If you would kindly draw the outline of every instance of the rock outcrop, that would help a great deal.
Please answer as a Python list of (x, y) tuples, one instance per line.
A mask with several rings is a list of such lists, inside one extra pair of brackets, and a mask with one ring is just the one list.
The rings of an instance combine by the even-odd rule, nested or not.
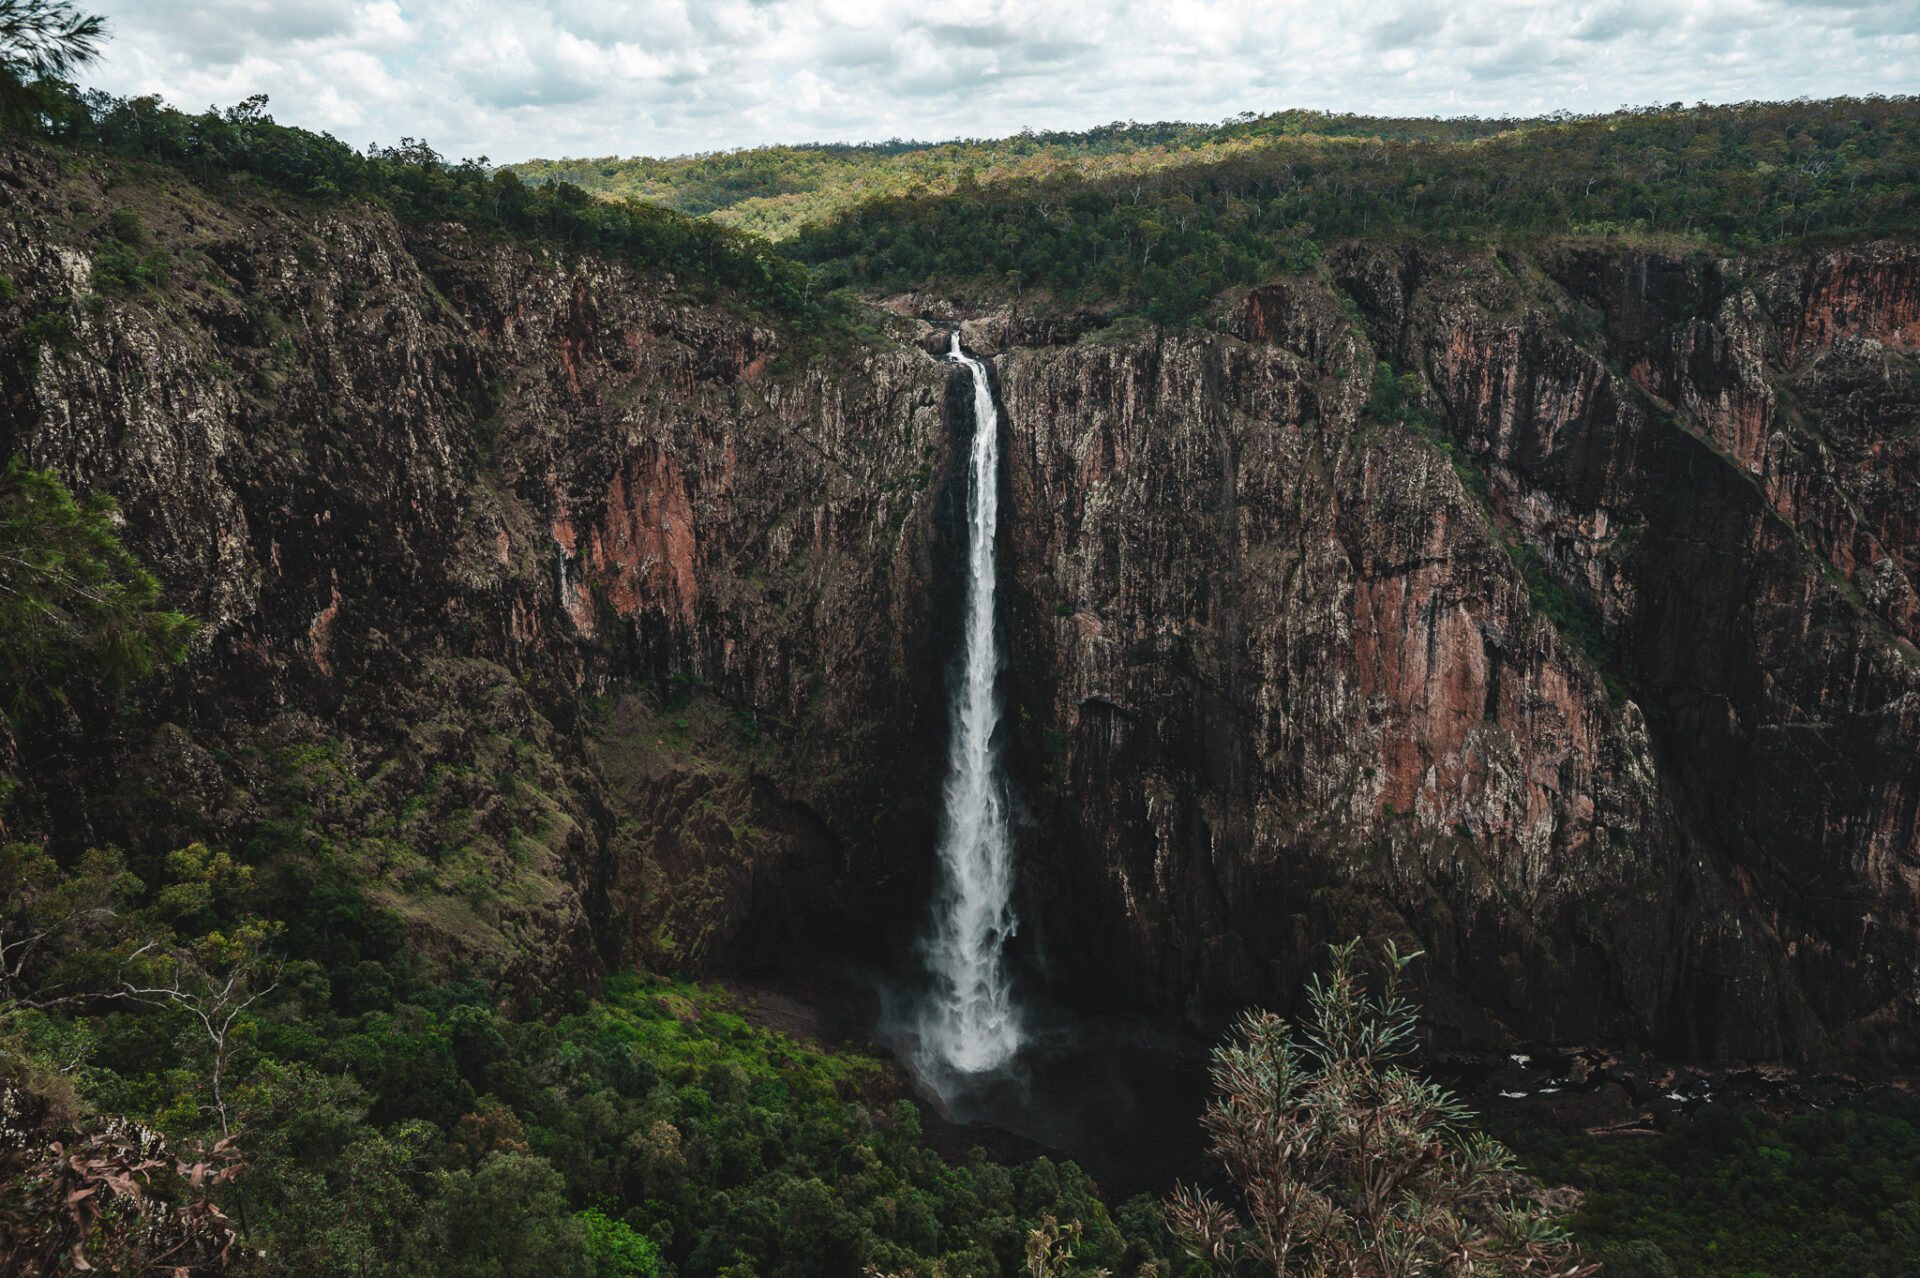
[[(524, 245), (483, 241), (458, 226), (403, 226), (376, 209), (312, 212), (235, 190), (217, 201), (178, 177), (109, 165), (68, 173), (53, 155), (7, 153), (0, 266), (13, 285), (1, 378), (10, 413), (0, 446), (122, 504), (129, 542), (166, 582), (169, 601), (205, 622), (187, 666), (142, 707), (105, 707), (44, 728), (8, 824), (69, 842), (114, 841), (157, 855), (193, 837), (242, 847), (296, 880), (342, 881), (399, 913), (427, 952), (531, 981), (589, 980), (604, 962), (699, 968), (740, 961), (821, 932), (839, 937), (856, 907), (843, 889), (928, 835), (930, 780), (912, 764), (941, 715), (936, 520), (948, 435), (945, 371), (914, 350), (850, 348), (809, 361), (785, 334), (659, 276)], [(116, 207), (132, 208), (171, 267), (168, 288), (109, 294), (90, 274)], [(22, 329), (38, 315), (64, 315), (71, 340), (37, 344)]]

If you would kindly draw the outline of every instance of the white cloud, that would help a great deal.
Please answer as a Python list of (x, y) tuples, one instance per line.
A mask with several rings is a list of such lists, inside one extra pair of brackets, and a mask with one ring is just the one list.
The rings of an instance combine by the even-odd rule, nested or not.
[(1498, 0), (1462, 5), (1413, 0), (1357, 6), (1314, 0), (976, 0), (966, 5), (877, 0), (394, 0), (95, 0), (115, 35), (91, 82), (116, 93), (157, 93), (190, 109), (266, 92), (277, 120), (332, 133), (357, 146), (423, 136), (449, 156), (664, 155), (776, 142), (1003, 135), (1023, 128), (1082, 128), (1116, 119), (1210, 119), (1293, 106), (1377, 113), (1503, 115), (1653, 102), (1920, 92), (1920, 11), (1908, 0), (1605, 0), (1543, 4)]

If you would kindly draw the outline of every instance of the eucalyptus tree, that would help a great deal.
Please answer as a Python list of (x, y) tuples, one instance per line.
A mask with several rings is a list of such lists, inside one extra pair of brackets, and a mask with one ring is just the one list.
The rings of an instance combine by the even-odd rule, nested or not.
[(107, 29), (102, 15), (86, 13), (69, 0), (0, 0), (0, 118), (11, 124), (31, 117), (41, 100), (35, 86), (41, 81), (69, 79), (77, 69), (98, 57)]

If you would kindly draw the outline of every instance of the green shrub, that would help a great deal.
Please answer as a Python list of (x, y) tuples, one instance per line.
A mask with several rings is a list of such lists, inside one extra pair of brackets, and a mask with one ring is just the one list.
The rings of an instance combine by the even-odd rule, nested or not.
[(659, 1250), (652, 1240), (634, 1231), (624, 1222), (610, 1219), (598, 1210), (590, 1209), (576, 1215), (576, 1219), (584, 1229), (587, 1252), (595, 1278), (653, 1278), (659, 1271)]
[(1249, 1011), (1213, 1054), (1214, 1097), (1203, 1117), (1211, 1154), (1225, 1169), (1246, 1214), (1204, 1191), (1180, 1186), (1167, 1201), (1169, 1226), (1186, 1253), (1224, 1278), (1253, 1267), (1284, 1273), (1403, 1274), (1448, 1271), (1469, 1248), (1493, 1272), (1577, 1273), (1583, 1268), (1556, 1211), (1531, 1201), (1512, 1152), (1470, 1126), (1471, 1115), (1456, 1097), (1404, 1066), (1415, 1047), (1417, 1010), (1402, 993), (1404, 968), (1419, 954), (1401, 955), (1389, 941), (1381, 954), (1384, 973), (1377, 994), (1364, 989), (1354, 968), (1358, 940), (1332, 947), (1332, 969), (1309, 985), (1310, 1013), (1298, 1032), (1271, 1012)]
[(171, 260), (164, 250), (155, 249), (142, 255), (123, 242), (113, 241), (94, 256), (93, 268), (95, 281), (108, 290), (123, 293), (164, 289), (171, 280)]
[(57, 352), (64, 352), (74, 348), (76, 340), (69, 311), (65, 306), (41, 312), (29, 318), (21, 327), (21, 335), (30, 350), (48, 349)]
[(66, 696), (74, 681), (93, 681), (115, 689), (183, 656), (196, 626), (187, 616), (159, 607), (160, 584), (120, 542), (115, 526), (116, 504), (110, 496), (98, 493), (83, 504), (51, 473), (30, 470), (14, 457), (0, 471), (0, 715), (14, 718)]
[(114, 238), (127, 245), (137, 245), (146, 238), (146, 230), (143, 220), (135, 210), (123, 207), (110, 214), (108, 222), (110, 232)]

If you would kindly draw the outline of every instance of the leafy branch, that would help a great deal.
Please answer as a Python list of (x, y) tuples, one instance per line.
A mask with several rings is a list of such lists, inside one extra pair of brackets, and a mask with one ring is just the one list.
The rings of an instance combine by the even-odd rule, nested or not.
[(117, 506), (112, 497), (97, 493), (82, 504), (51, 472), (30, 470), (16, 456), (0, 470), (0, 720), (0, 728), (14, 728), (23, 717), (67, 697), (67, 683), (78, 674), (96, 678), (115, 689), (183, 657), (198, 624), (185, 616), (158, 606), (160, 584), (121, 543), (116, 530)]
[(81, 12), (70, 0), (0, 0), (0, 119), (16, 123), (30, 117), (41, 103), (34, 82), (66, 79), (81, 66), (97, 58), (107, 29), (103, 16)]
[(1271, 1275), (1344, 1275), (1348, 1278), (1407, 1278), (1428, 1273), (1469, 1274), (1484, 1266), (1499, 1272), (1583, 1278), (1597, 1268), (1583, 1261), (1554, 1215), (1522, 1198), (1525, 1185), (1506, 1147), (1466, 1127), (1471, 1115), (1452, 1094), (1403, 1067), (1414, 1040), (1418, 1011), (1403, 991), (1403, 971), (1418, 954), (1402, 954), (1389, 942), (1383, 950), (1381, 991), (1368, 993), (1354, 970), (1358, 940), (1332, 947), (1333, 969), (1309, 985), (1309, 1022), (1299, 1034), (1272, 1012), (1245, 1014), (1232, 1039), (1215, 1049), (1212, 1073), (1217, 1094), (1202, 1118), (1213, 1153), (1238, 1191), (1241, 1209), (1181, 1185), (1164, 1203), (1169, 1227), (1188, 1253), (1225, 1277), (1248, 1263)]

